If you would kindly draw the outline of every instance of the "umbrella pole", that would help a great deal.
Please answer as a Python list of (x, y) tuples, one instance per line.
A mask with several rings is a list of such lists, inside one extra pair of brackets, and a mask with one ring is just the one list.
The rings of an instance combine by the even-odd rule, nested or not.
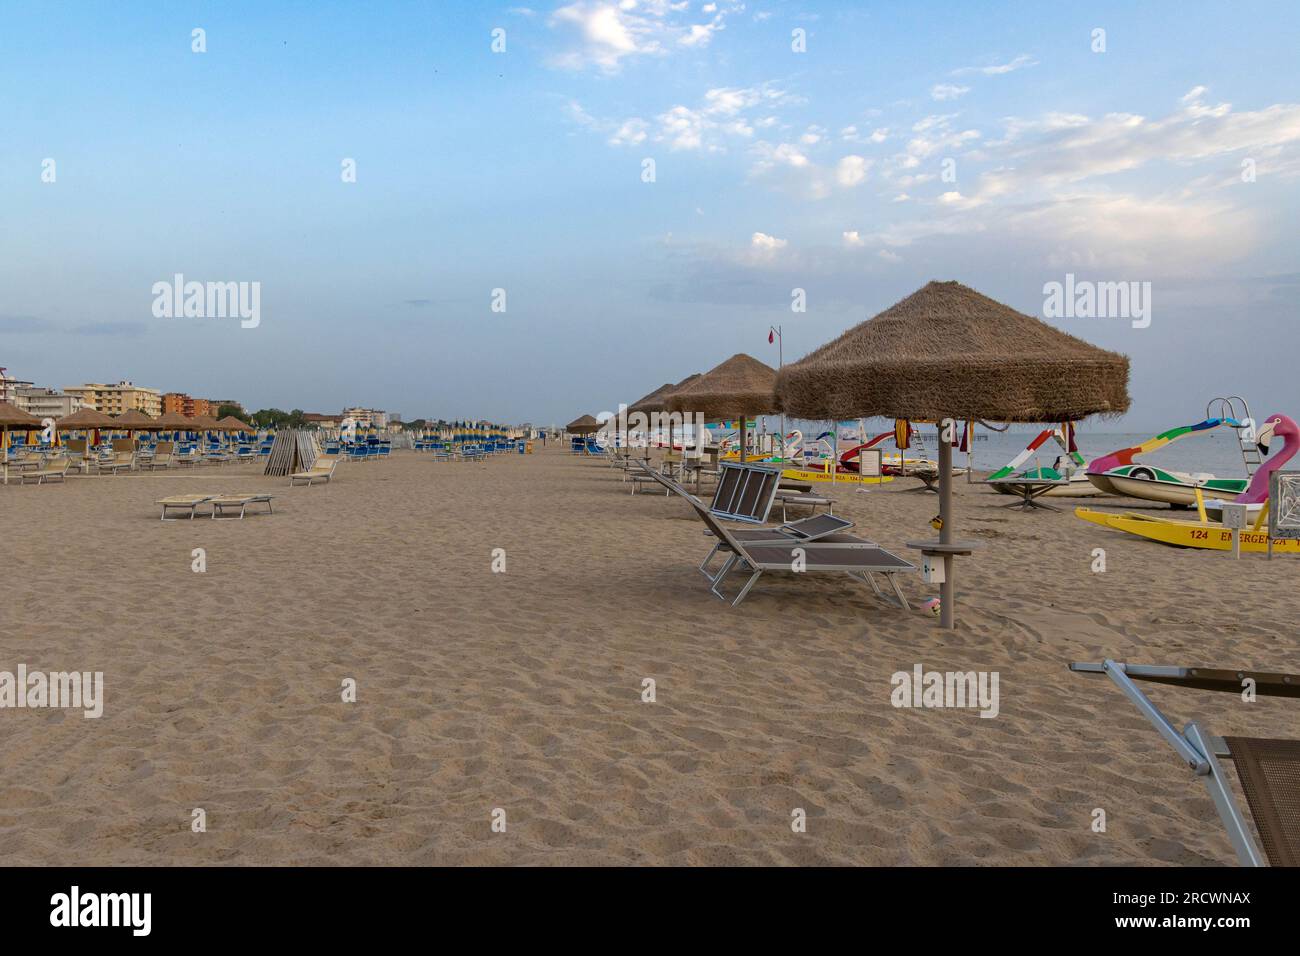
[[(939, 482), (941, 527), (939, 537), (940, 543), (944, 545), (951, 544), (953, 539), (952, 488), (952, 450), (950, 442), (943, 441), (943, 423), (941, 422), (938, 454), (940, 475)], [(952, 554), (943, 554), (944, 580), (941, 586), (941, 628), (952, 630), (955, 626), (955, 584), (953, 578), (954, 559)]]

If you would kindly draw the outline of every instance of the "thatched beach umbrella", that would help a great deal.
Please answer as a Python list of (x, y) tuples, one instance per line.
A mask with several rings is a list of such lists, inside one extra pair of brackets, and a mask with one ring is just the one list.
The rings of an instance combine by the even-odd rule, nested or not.
[(874, 417), (939, 421), (940, 533), (938, 541), (908, 543), (928, 557), (943, 558), (941, 625), (950, 629), (955, 623), (954, 555), (970, 553), (972, 544), (955, 541), (952, 508), (952, 446), (943, 436), (943, 423), (960, 420), (1047, 423), (1078, 420), (1092, 414), (1120, 414), (1129, 408), (1127, 357), (1091, 345), (955, 282), (933, 282), (781, 371), (775, 389), (783, 412), (810, 420)]
[(566, 431), (572, 434), (585, 435), (594, 433), (600, 429), (601, 425), (592, 415), (584, 415), (571, 422), (566, 426)]
[(171, 411), (165, 413), (153, 422), (154, 430), (165, 431), (174, 433), (182, 431), (197, 431), (193, 423), (193, 419), (187, 417), (176, 411)]
[(13, 430), (25, 430), (38, 429), (42, 427), (41, 419), (31, 415), (8, 402), (0, 401), (0, 459), (3, 463), (4, 475), (3, 481), (7, 486), (8, 448), (8, 431)]
[(156, 419), (136, 409), (131, 409), (113, 418), (113, 428), (130, 432), (139, 431), (158, 431), (167, 426), (160, 426), (161, 419)]
[(673, 393), (668, 400), (670, 410), (703, 415), (706, 419), (719, 420), (738, 416), (740, 421), (740, 462), (746, 461), (746, 417), (751, 414), (760, 415), (778, 411), (774, 390), (777, 372), (767, 365), (741, 352), (733, 356)]
[[(83, 430), (87, 433), (88, 447), (97, 441), (97, 433), (102, 429), (111, 429), (117, 427), (117, 421), (110, 416), (89, 407), (83, 407), (77, 411), (58, 420), (56, 424), (56, 431), (64, 431)], [(90, 440), (92, 430), (96, 433), (95, 440)]]
[[(669, 400), (672, 394), (700, 378), (701, 373), (695, 373), (676, 383), (666, 383), (629, 406), (627, 410), (627, 414), (640, 413), (648, 417), (654, 414), (669, 411)], [(669, 424), (669, 445), (671, 449), (673, 424), (670, 419)]]
[(244, 422), (234, 417), (229, 415), (217, 421), (218, 426), (223, 430), (231, 432), (239, 432), (256, 433), (256, 429)]

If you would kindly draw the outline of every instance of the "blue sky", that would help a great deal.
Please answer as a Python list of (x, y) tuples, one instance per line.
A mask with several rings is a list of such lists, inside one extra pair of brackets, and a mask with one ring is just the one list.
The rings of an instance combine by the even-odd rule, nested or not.
[[(1300, 169), (1300, 7), (1284, 1), (1237, 11), (1219, 4), (565, 2), (512, 7), (477, 3), (4, 3), (0, 11), (0, 366), (52, 387), (123, 378), (169, 390), (321, 412), (357, 403), (421, 415), (551, 423), (610, 408), (743, 350), (776, 365), (766, 327), (781, 323), (791, 361), (933, 279), (957, 279), (1030, 314), (1042, 314), (1044, 283), (1065, 278), (1153, 283), (1152, 325), (1137, 330), (1125, 319), (1061, 319), (1061, 328), (1133, 357), (1131, 428), (1158, 428), (1198, 418), (1211, 395), (1244, 392), (1257, 413), (1297, 412), (1300, 278), (1296, 238)], [(155, 319), (150, 287), (180, 271), (188, 280), (261, 282), (261, 325), (243, 330), (235, 319)], [(806, 289), (808, 312), (791, 313), (791, 289)], [(207, 53), (191, 52), (192, 29), (206, 30)], [(356, 159), (357, 182), (341, 181), (343, 159)], [(489, 309), (494, 288), (506, 289), (506, 312)], [(56, 182), (41, 182), (43, 160), (56, 160)], [(505, 53), (491, 51), (493, 29), (505, 29)], [(1093, 52), (1093, 29), (1105, 29), (1105, 53)], [(793, 30), (804, 30), (807, 52), (792, 51)], [(642, 182), (643, 160), (655, 160), (655, 182)]]

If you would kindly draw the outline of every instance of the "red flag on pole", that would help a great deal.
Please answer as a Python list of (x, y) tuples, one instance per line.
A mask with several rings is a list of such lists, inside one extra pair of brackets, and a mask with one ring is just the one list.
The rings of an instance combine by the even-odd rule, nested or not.
[(770, 329), (768, 338), (769, 344), (774, 343), (774, 334)]

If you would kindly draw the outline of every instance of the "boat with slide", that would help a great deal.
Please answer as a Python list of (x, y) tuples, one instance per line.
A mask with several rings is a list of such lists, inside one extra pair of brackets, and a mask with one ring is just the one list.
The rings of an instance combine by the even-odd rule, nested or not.
[[(1203, 502), (1197, 502), (1201, 520), (1191, 521), (1133, 513), (1116, 514), (1081, 507), (1074, 510), (1077, 517), (1095, 524), (1167, 544), (1198, 549), (1232, 550), (1232, 532), (1219, 521), (1210, 520), (1210, 508)], [(1300, 451), (1300, 427), (1289, 416), (1274, 414), (1266, 420), (1258, 435), (1261, 444), (1271, 444), (1270, 438), (1283, 438), (1283, 447), (1255, 471), (1245, 491), (1237, 497), (1235, 503), (1258, 508), (1252, 526), (1239, 534), (1241, 551), (1262, 552), (1269, 549), (1269, 538), (1263, 509), (1267, 504), (1271, 476)], [(1271, 543), (1273, 552), (1300, 554), (1300, 540), (1276, 538)]]
[[(1103, 492), (1161, 502), (1184, 508), (1194, 506), (1198, 487), (1205, 497), (1231, 499), (1245, 491), (1266, 447), (1258, 441), (1245, 399), (1234, 397), (1214, 399), (1207, 407), (1207, 418), (1197, 424), (1170, 429), (1139, 445), (1123, 449), (1093, 460), (1086, 468), (1087, 479)], [(1186, 473), (1168, 470), (1134, 461), (1138, 455), (1152, 452), (1188, 435), (1207, 432), (1220, 427), (1236, 428), (1246, 474), (1244, 478), (1220, 478), (1208, 473)]]
[[(1042, 493), (1042, 497), (1092, 497), (1106, 493), (1091, 481), (1085, 472), (1086, 460), (1077, 448), (1071, 449), (1071, 442), (1063, 425), (1041, 431), (1024, 450), (1005, 466), (990, 474), (986, 480), (1000, 494), (1011, 495), (1016, 493), (1011, 489), (995, 483), (1012, 477), (1035, 480), (1055, 480), (1068, 479), (1068, 485), (1051, 488)], [(1049, 439), (1054, 439), (1063, 452), (1051, 466), (1023, 467)]]

